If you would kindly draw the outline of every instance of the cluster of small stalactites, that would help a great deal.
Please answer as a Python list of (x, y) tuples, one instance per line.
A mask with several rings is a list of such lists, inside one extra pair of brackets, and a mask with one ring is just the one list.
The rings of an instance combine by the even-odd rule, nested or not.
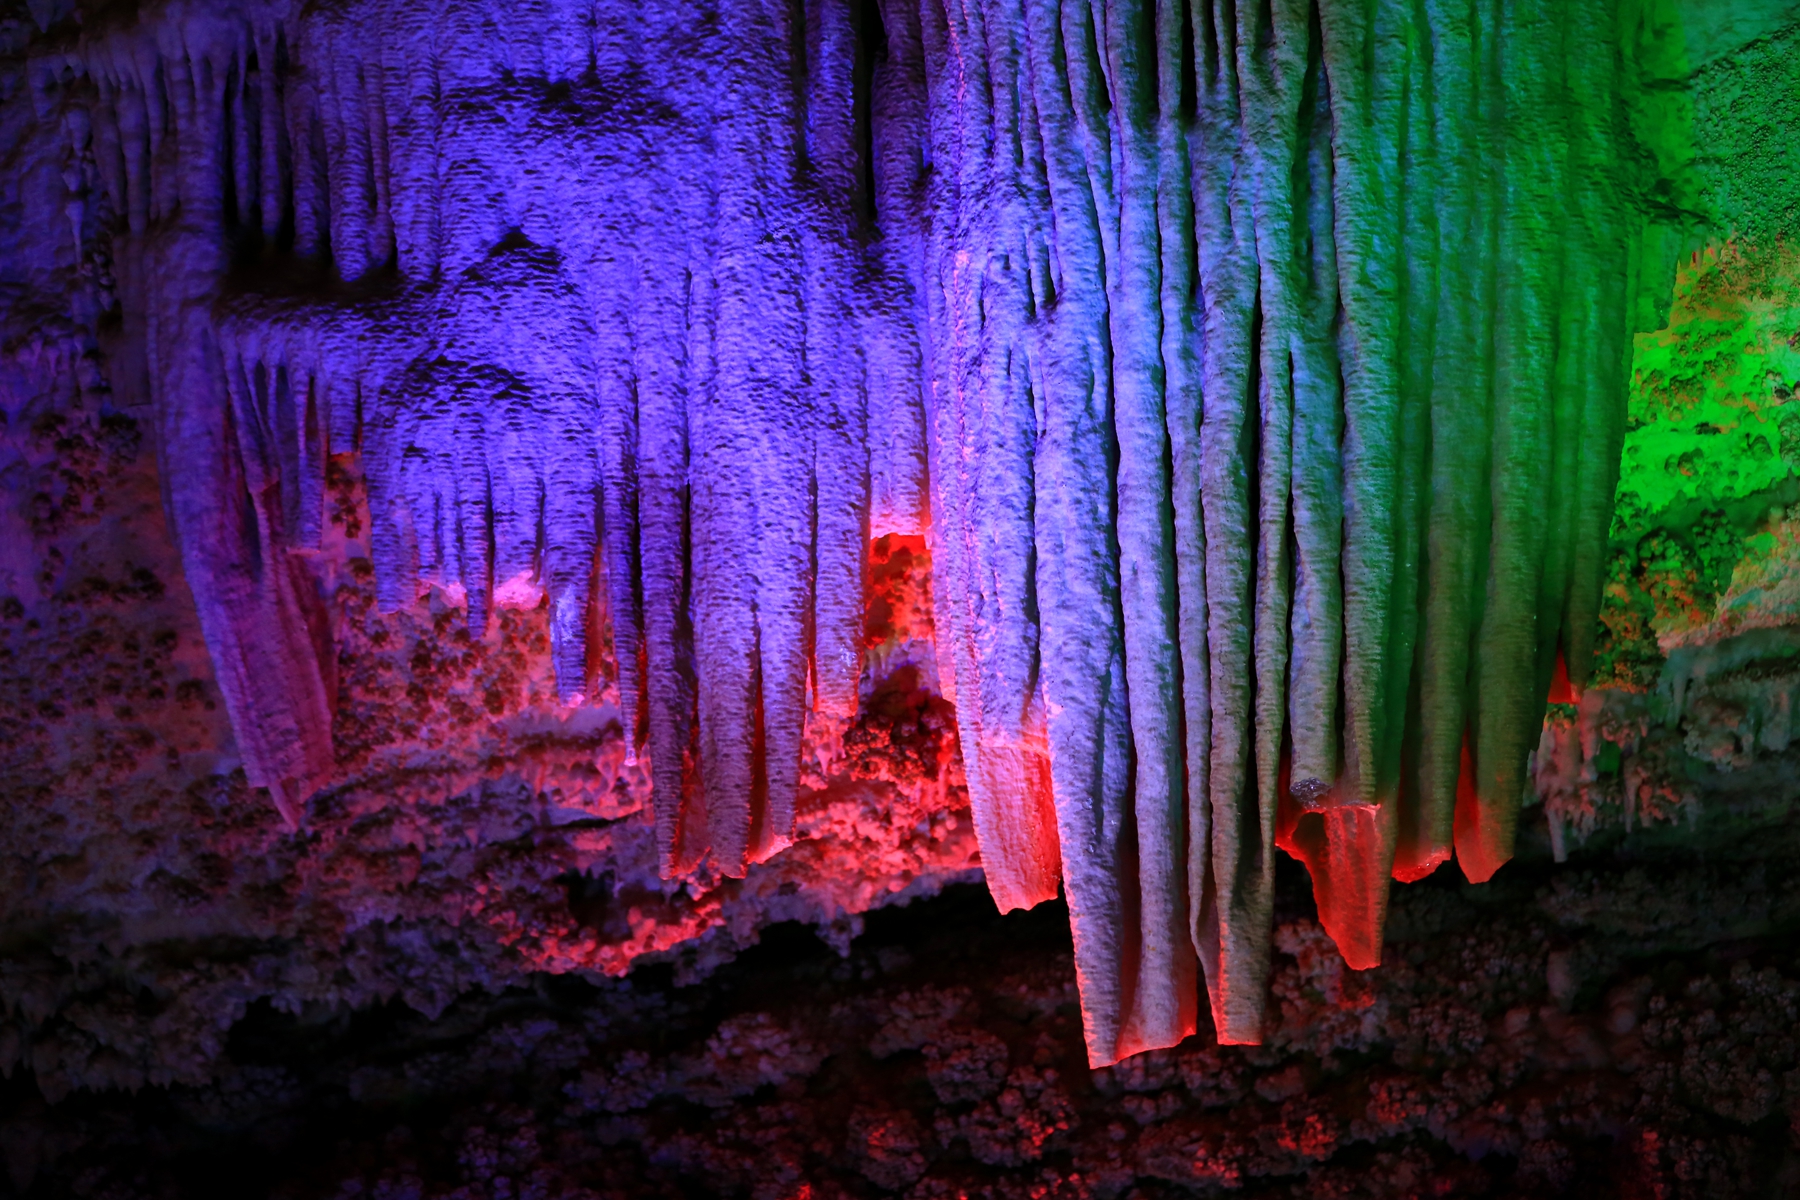
[(337, 7), (166, 5), (60, 52), (64, 89), (88, 116), (114, 211), (127, 353), (157, 409), (175, 526), (250, 776), (294, 814), (331, 777), (329, 650), (318, 645), (320, 597), (288, 555), (320, 545), (324, 469), (333, 454), (360, 454), (372, 518), (368, 548), (384, 605), (411, 604), (422, 580), (462, 595), (475, 634), (497, 603), (548, 603), (559, 692), (571, 704), (592, 692), (597, 637), (609, 637), (626, 736), (659, 763), (657, 810), (666, 870), (683, 871), (708, 854), (728, 872), (773, 853), (789, 838), (801, 733), (807, 711), (854, 712), (861, 663), (864, 549), (871, 533), (918, 531), (925, 507), (917, 354), (897, 275), (872, 239), (868, 80), (851, 14), (838, 5), (787, 14), (727, 3), (705, 21), (686, 4), (621, 6), (595, 23), (573, 6), (547, 5), (496, 25), (486, 6), (367, 3)]
[(323, 470), (333, 454), (363, 456), (381, 602), (409, 604), (422, 578), (460, 591), (477, 634), (496, 603), (548, 603), (560, 694), (588, 696), (596, 639), (610, 637), (626, 737), (650, 750), (663, 869), (743, 869), (787, 843), (805, 716), (855, 710), (870, 537), (931, 530), (940, 677), (955, 704), (989, 885), (1004, 908), (1068, 894), (1093, 1061), (1177, 1042), (1197, 1026), (1201, 976), (1222, 1040), (1260, 1038), (1276, 844), (1308, 861), (1327, 925), (1354, 966), (1378, 961), (1387, 877), (1423, 875), (1455, 852), (1477, 880), (1505, 861), (1552, 670), (1587, 660), (1618, 447), (1634, 221), (1622, 188), (1620, 0), (1375, 4), (1352, 0), (996, 0), (527, 6), (370, 0), (305, 7), (247, 1), (165, 5), (61, 49), (45, 77), (88, 116), (75, 150), (98, 161), (118, 227), (121, 379), (140, 378), (154, 406), (173, 523), (249, 774), (294, 813), (331, 776), (329, 647), (304, 551), (320, 542)]

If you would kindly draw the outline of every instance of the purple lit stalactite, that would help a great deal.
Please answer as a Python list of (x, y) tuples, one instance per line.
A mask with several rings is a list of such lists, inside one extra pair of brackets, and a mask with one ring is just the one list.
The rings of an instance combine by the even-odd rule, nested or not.
[[(1309, 863), (1325, 923), (1354, 967), (1378, 962), (1388, 877), (1419, 877), (1453, 853), (1481, 880), (1509, 856), (1526, 763), (1559, 652), (1579, 685), (1586, 669), (1622, 417), (1627, 268), (1639, 230), (1623, 181), (1625, 68), (1613, 40), (1620, 0), (1419, 5), (1031, 0), (545, 5), (496, 21), (479, 5), (167, 6), (54, 52), (93, 82), (93, 141), (116, 214), (124, 365), (154, 402), (170, 512), (248, 774), (294, 822), (331, 775), (332, 648), (314, 573), (329, 457), (361, 454), (380, 603), (410, 606), (425, 580), (461, 597), (474, 635), (506, 604), (548, 605), (558, 695), (585, 703), (604, 618), (630, 752), (650, 759), (662, 870), (740, 873), (789, 844), (804, 726), (856, 712), (868, 540), (930, 532), (940, 679), (954, 703), (989, 885), (1003, 909), (1068, 894), (1092, 1062), (1175, 1043), (1197, 1027), (1202, 979), (1221, 1041), (1261, 1038), (1276, 845)], [(254, 265), (279, 263), (300, 290), (245, 291)]]

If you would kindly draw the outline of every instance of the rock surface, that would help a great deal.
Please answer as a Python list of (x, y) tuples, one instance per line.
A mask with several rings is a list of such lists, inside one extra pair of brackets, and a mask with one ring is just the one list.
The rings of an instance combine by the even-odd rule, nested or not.
[[(193, 1194), (212, 1155), (289, 1194), (1121, 1195), (1243, 1190), (1354, 1194), (1752, 1194), (1790, 1175), (1786, 819), (1795, 794), (1796, 449), (1785, 430), (1800, 328), (1784, 175), (1766, 103), (1800, 63), (1796, 26), (1764, 11), (1731, 36), (1688, 14), (1692, 59), (1666, 64), (1690, 135), (1755, 168), (1734, 182), (1686, 162), (1657, 162), (1691, 228), (1740, 228), (1683, 267), (1665, 328), (1638, 339), (1619, 507), (1582, 525), (1600, 601), (1598, 676), (1580, 696), (1556, 667), (1557, 627), (1584, 617), (1556, 586), (1514, 608), (1539, 623), (1506, 678), (1519, 777), (1491, 807), (1521, 830), (1519, 870), (1466, 890), (1435, 874), (1455, 832), (1417, 806), (1352, 804), (1357, 712), (1412, 718), (1396, 682), (1470, 661), (1352, 632), (1381, 607), (1337, 536), (1397, 484), (1338, 452), (1356, 403), (1424, 403), (1430, 379), (1338, 391), (1338, 370), (1387, 369), (1325, 334), (1338, 259), (1258, 251), (1306, 240), (1373, 263), (1367, 194), (1335, 209), (1330, 84), (1348, 36), (1284, 5), (1267, 45), (1222, 22), (1187, 95), (1176, 6), (1137, 10), (1147, 29), (1034, 23), (1049, 6), (721, 6), (721, 25), (651, 4), (633, 21), (548, 4), (496, 25), (475, 6), (156, 5), (100, 12), (50, 2), (0, 13), (0, 895), (0, 1148), (18, 1194)], [(1073, 906), (1007, 922), (963, 896), (904, 919), (885, 910), (980, 880), (1007, 906), (1057, 895)], [(802, 923), (843, 955), (725, 966), (782, 922)], [(1237, 425), (1292, 440), (1292, 478), (1256, 475)], [(1437, 732), (1445, 780), (1486, 769), (1453, 713)], [(1556, 437), (1532, 477), (1612, 490)], [(1287, 336), (1299, 346), (1286, 397), (1248, 387)], [(1208, 391), (1244, 400), (1210, 429), (1169, 407)], [(1145, 257), (1196, 228), (1195, 263)], [(1277, 885), (1277, 842), (1313, 869)], [(1339, 707), (1354, 675), (1388, 700)], [(1390, 321), (1378, 297), (1353, 298), (1356, 320)], [(1181, 1042), (1090, 1076), (1085, 1065)], [(1298, 194), (1258, 184), (1293, 166)]]
[(1272, 1009), (1261, 1047), (1216, 1046), (1208, 1036), (1089, 1072), (1064, 909), (1058, 904), (1002, 918), (974, 886), (875, 916), (842, 955), (791, 925), (701, 983), (678, 987), (666, 970), (591, 985), (549, 975), (497, 994), (469, 994), (432, 1017), (397, 1003), (355, 1011), (285, 1013), (260, 1002), (233, 1029), (226, 1055), (206, 1083), (74, 1096), (48, 1109), (27, 1083), (0, 1090), (0, 1137), (13, 1195), (136, 1197), (797, 1197), (1022, 1200), (1239, 1195), (1258, 1197), (1743, 1197), (1785, 1194), (1799, 1174), (1800, 956), (1788, 935), (1800, 898), (1777, 864), (1795, 852), (1789, 838), (1770, 861), (1742, 853), (1731, 869), (1661, 861), (1634, 872), (1607, 865), (1552, 873), (1546, 859), (1479, 888), (1439, 879), (1395, 892), (1386, 967), (1350, 972), (1313, 916), (1298, 867), (1278, 882)]

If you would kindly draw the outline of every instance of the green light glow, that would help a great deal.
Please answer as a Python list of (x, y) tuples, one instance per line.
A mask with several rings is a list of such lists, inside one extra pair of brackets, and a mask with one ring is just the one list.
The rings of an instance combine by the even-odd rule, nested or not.
[(1800, 498), (1800, 395), (1800, 254), (1783, 242), (1766, 249), (1730, 242), (1695, 253), (1677, 274), (1666, 326), (1635, 338), (1629, 412), (1612, 533), (1613, 563), (1601, 620), (1597, 682), (1640, 688), (1653, 684), (1663, 651), (1677, 644), (1800, 616), (1800, 514), (1789, 510)]

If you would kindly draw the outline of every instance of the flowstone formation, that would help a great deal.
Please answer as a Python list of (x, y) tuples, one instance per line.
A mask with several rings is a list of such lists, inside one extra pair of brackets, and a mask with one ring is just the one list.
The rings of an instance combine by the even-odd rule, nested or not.
[[(837, 921), (968, 871), (970, 815), (987, 884), (1003, 911), (1067, 894), (1090, 1064), (1174, 1045), (1198, 1028), (1201, 980), (1221, 1042), (1263, 1039), (1277, 845), (1308, 864), (1322, 924), (1353, 968), (1379, 963), (1389, 878), (1420, 879), (1452, 856), (1479, 883), (1510, 858), (1549, 699), (1569, 701), (1588, 680), (1609, 550), (1633, 330), (1653, 327), (1681, 237), (1739, 201), (1688, 179), (1713, 110), (1682, 98), (1682, 14), (1623, 0), (1497, 4), (924, 2), (525, 7), (240, 1), (34, 12), (8, 85), (7, 418), (36, 491), (12, 575), (28, 642), (77, 590), (36, 549), (97, 521), (111, 533), (70, 548), (97, 564), (150, 557), (141, 594), (105, 581), (83, 604), (159, 601), (179, 573), (205, 639), (180, 721), (133, 733), (143, 746), (237, 760), (195, 809), (229, 826), (250, 788), (265, 791), (291, 831), (221, 831), (213, 856), (250, 851), (257, 892), (249, 938), (294, 928), (296, 894), (369, 937), (366, 986), (446, 997), (532, 969), (607, 971), (738, 924), (733, 904)], [(428, 985), (384, 975), (379, 941), (438, 906), (518, 956), (497, 973), (481, 956)], [(58, 705), (21, 669), (19, 719), (46, 745), (36, 798), (60, 822)], [(153, 449), (166, 523), (101, 518), (108, 471), (147, 487), (133, 435)], [(180, 636), (142, 655), (143, 680), (99, 683), (119, 722), (164, 702)], [(465, 852), (520, 840), (545, 850), (458, 893)], [(344, 884), (332, 848), (380, 844), (381, 878)], [(268, 984), (219, 983), (222, 1026)], [(142, 784), (140, 753), (103, 782), (109, 805)], [(517, 898), (556, 880), (570, 912), (548, 917)], [(93, 653), (142, 654), (125, 634)]]
[(1388, 876), (1424, 876), (1456, 850), (1470, 879), (1485, 880), (1511, 853), (1526, 764), (1558, 661), (1585, 679), (1617, 459), (1639, 222), (1628, 199), (1627, 13), (1609, 5), (1428, 6), (1318, 5), (981, 9), (944, 27), (949, 62), (932, 107), (939, 173), (943, 321), (927, 330), (945, 365), (930, 371), (939, 622), (949, 643), (970, 786), (989, 881), (1002, 908), (1068, 891), (1094, 1063), (1176, 1042), (1193, 1029), (1195, 950), (1226, 1042), (1260, 1037), (1275, 840), (1312, 868), (1324, 922), (1353, 966), (1378, 963)]

